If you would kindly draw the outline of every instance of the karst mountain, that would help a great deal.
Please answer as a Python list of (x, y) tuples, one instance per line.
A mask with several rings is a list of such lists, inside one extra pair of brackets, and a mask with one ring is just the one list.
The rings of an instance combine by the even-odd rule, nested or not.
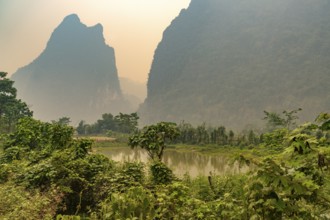
[(299, 114), (301, 120), (314, 120), (318, 113), (330, 111), (330, 1), (319, 0), (192, 0), (188, 8), (180, 13), (163, 33), (163, 37), (155, 52), (147, 85), (148, 92), (146, 101), (140, 109), (140, 114), (145, 123), (153, 123), (157, 121), (174, 121), (179, 122), (183, 120), (196, 124), (205, 122), (211, 124), (228, 126), (234, 128), (241, 128), (245, 126), (258, 126), (264, 116), (263, 110), (280, 113), (284, 110), (303, 109)]
[(29, 104), (36, 118), (44, 120), (55, 120), (61, 117), (70, 117), (73, 122), (81, 120), (85, 120), (90, 122), (100, 118), (102, 113), (108, 113), (129, 112), (131, 109), (129, 104), (124, 98), (121, 90), (116, 66), (114, 49), (106, 44), (103, 35), (103, 28), (101, 24), (97, 24), (94, 26), (88, 27), (82, 23), (77, 15), (73, 14), (64, 18), (62, 22), (53, 32), (43, 52), (32, 62), (26, 66), (18, 70), (12, 77), (18, 90), (19, 97)]

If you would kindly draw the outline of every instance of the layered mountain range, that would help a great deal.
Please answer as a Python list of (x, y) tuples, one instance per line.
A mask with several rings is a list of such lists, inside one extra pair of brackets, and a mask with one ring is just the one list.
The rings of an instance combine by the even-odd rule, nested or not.
[(18, 90), (18, 96), (28, 103), (33, 111), (36, 118), (44, 120), (54, 120), (64, 116), (70, 117), (74, 123), (80, 120), (93, 121), (100, 117), (102, 113), (109, 113), (128, 112), (132, 110), (129, 104), (123, 97), (119, 82), (115, 59), (114, 49), (106, 44), (103, 35), (103, 27), (99, 24), (89, 27), (81, 23), (77, 15), (73, 14), (66, 17), (60, 25), (55, 29), (50, 38), (44, 51), (32, 62), (19, 70), (13, 74), (12, 78), (15, 82), (15, 86)]
[(301, 120), (313, 120), (321, 111), (330, 111), (330, 1), (322, 0), (202, 0), (193, 0), (187, 10), (182, 10), (180, 14), (163, 33), (163, 37), (155, 52), (147, 85), (147, 98), (139, 111), (145, 123), (153, 123), (157, 121), (174, 121), (178, 122), (183, 120), (196, 124), (205, 122), (211, 124), (228, 126), (232, 128), (242, 128), (248, 125), (258, 126), (262, 123), (263, 111), (280, 112), (284, 110), (303, 109), (299, 115)]

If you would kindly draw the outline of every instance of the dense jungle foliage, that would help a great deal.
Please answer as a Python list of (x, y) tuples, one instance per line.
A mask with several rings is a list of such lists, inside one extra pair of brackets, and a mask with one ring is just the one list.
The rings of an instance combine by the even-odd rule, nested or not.
[[(77, 219), (329, 219), (330, 199), (329, 162), (330, 150), (329, 146), (330, 114), (320, 114), (315, 124), (304, 124), (291, 131), (284, 128), (267, 133), (266, 141), (254, 146), (267, 156), (259, 156), (252, 154), (239, 155), (236, 159), (242, 164), (250, 164), (251, 170), (247, 173), (228, 176), (203, 176), (193, 179), (187, 176), (181, 179), (175, 177), (171, 170), (162, 163), (158, 157), (151, 157), (150, 162), (146, 164), (131, 162), (115, 163), (104, 156), (92, 153), (92, 141), (73, 137), (74, 128), (57, 123), (45, 123), (29, 117), (20, 119), (14, 132), (2, 135), (3, 150), (0, 161), (0, 208), (0, 215), (4, 219), (16, 219), (23, 216), (27, 219), (73, 219), (73, 215)], [(169, 140), (177, 136), (179, 129), (171, 123), (161, 123), (147, 127), (130, 137), (130, 142), (152, 152), (167, 144), (167, 137), (165, 132), (170, 131)], [(149, 133), (154, 135), (148, 139)]]

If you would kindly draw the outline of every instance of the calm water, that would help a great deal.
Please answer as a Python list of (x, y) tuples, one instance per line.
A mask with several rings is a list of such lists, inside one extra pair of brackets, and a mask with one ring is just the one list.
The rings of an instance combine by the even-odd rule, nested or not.
[[(230, 174), (242, 172), (246, 172), (247, 168), (241, 168), (240, 170), (237, 164), (230, 164), (228, 160), (224, 157), (220, 155), (218, 156), (213, 156), (205, 155), (195, 152), (181, 152), (171, 149), (164, 151), (163, 161), (166, 165), (170, 167), (177, 176), (182, 176), (186, 173), (193, 177), (200, 175), (209, 175), (210, 173), (223, 175), (224, 174)], [(107, 148), (99, 149), (99, 153), (101, 153), (107, 156), (111, 159), (115, 161), (138, 161), (146, 163), (149, 159), (147, 154), (144, 150), (140, 149), (120, 148)]]

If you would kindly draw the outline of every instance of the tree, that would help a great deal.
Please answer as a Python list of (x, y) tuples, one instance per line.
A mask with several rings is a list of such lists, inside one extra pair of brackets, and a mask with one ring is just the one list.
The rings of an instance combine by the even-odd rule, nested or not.
[(76, 130), (79, 135), (83, 135), (86, 134), (86, 128), (87, 124), (85, 124), (85, 121), (81, 120), (79, 123), (77, 128), (76, 129)]
[[(105, 134), (109, 132), (107, 131), (113, 131), (123, 133), (131, 133), (137, 130), (139, 116), (135, 113), (127, 114), (119, 113), (119, 115), (114, 116), (110, 113), (105, 113), (103, 114), (102, 115), (102, 119), (97, 120), (97, 122), (93, 124), (90, 125), (85, 123), (85, 121), (80, 121), (78, 126), (76, 129), (79, 135), (87, 134)], [(62, 117), (58, 123), (65, 122), (66, 122), (67, 117)]]
[(209, 139), (210, 139), (209, 135), (207, 131), (205, 123), (204, 123), (201, 125), (197, 126), (196, 131), (196, 136), (198, 145), (199, 144), (207, 144), (209, 143)]
[(314, 120), (318, 123), (320, 123), (320, 124), (319, 128), (323, 131), (329, 131), (330, 129), (330, 114), (328, 113), (322, 113), (320, 114), (319, 114), (317, 118)]
[(254, 130), (250, 130), (248, 134), (248, 140), (249, 144), (253, 144), (252, 145), (257, 143), (257, 137), (253, 131)]
[(178, 138), (178, 141), (182, 143), (196, 144), (196, 140), (195, 139), (196, 135), (196, 131), (192, 125), (183, 121), (178, 125), (178, 127), (180, 135)]
[(229, 137), (228, 141), (230, 145), (233, 145), (234, 143), (234, 137), (235, 135), (233, 131), (231, 129), (229, 132)]
[(296, 116), (296, 114), (303, 109), (299, 108), (288, 112), (287, 110), (283, 111), (284, 117), (285, 115), (284, 122), (284, 126), (289, 130), (290, 128), (291, 130), (293, 126), (296, 126), (296, 120), (300, 117)]
[(296, 121), (298, 118), (297, 113), (303, 109), (299, 108), (298, 109), (290, 111), (284, 111), (281, 113), (285, 116), (281, 116), (280, 114), (274, 112), (270, 112), (264, 111), (265, 115), (266, 115), (263, 119), (267, 121), (267, 124), (270, 130), (274, 130), (278, 128), (281, 128), (292, 129), (292, 127), (296, 125)]
[(94, 133), (100, 133), (105, 132), (109, 130), (114, 130), (115, 128), (114, 116), (110, 113), (106, 113), (102, 115), (102, 119), (98, 120), (96, 124), (94, 125), (95, 129)]
[(8, 132), (12, 131), (14, 127), (18, 120), (19, 119), (23, 117), (32, 117), (33, 112), (29, 110), (29, 109), (26, 103), (21, 101), (21, 100), (16, 98), (17, 94), (17, 90), (13, 87), (14, 81), (11, 80), (7, 78), (6, 79), (7, 73), (3, 72), (0, 72), (0, 129), (5, 131)]
[(159, 159), (157, 160), (161, 161), (163, 154), (164, 150), (166, 147), (168, 142), (173, 140), (179, 136), (179, 131), (175, 123), (165, 122), (161, 122), (157, 124), (144, 127), (142, 131), (137, 133), (133, 135), (129, 138), (129, 145), (133, 148), (140, 147), (143, 149), (145, 149), (152, 160)]
[(270, 112), (264, 111), (265, 115), (266, 115), (263, 119), (267, 121), (267, 125), (271, 131), (272, 130), (273, 130), (280, 126), (283, 126), (284, 124), (284, 120), (279, 114), (274, 112)]
[(218, 144), (223, 145), (227, 144), (228, 135), (227, 137), (226, 132), (226, 128), (224, 126), (220, 126), (219, 128), (218, 126), (217, 132), (219, 140), (218, 138)]
[(52, 123), (56, 124), (65, 125), (69, 125), (71, 121), (69, 117), (62, 117), (57, 120), (58, 121), (53, 120)]
[(127, 114), (119, 113), (119, 115), (115, 116), (114, 120), (115, 120), (117, 126), (116, 126), (118, 131), (124, 133), (129, 133), (133, 132), (137, 129), (139, 116), (135, 113)]

